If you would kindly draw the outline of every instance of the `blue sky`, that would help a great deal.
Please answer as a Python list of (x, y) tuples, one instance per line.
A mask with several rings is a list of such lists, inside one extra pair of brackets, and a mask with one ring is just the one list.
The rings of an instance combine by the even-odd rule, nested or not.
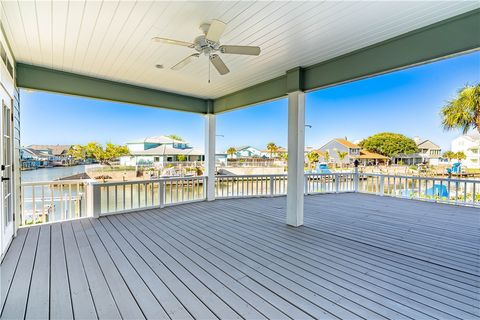
[[(444, 132), (440, 125), (439, 109), (448, 100), (455, 96), (457, 90), (464, 85), (480, 82), (480, 51), (465, 55), (334, 87), (308, 93), (306, 99), (306, 123), (313, 127), (306, 129), (306, 146), (318, 147), (334, 137), (345, 137), (354, 141), (382, 131), (398, 132), (411, 137), (419, 136), (433, 140), (445, 150), (450, 149), (450, 141), (460, 132)], [(181, 136), (195, 146), (203, 147), (203, 119), (200, 115), (49, 93), (21, 91), (21, 135), (22, 145), (37, 144), (74, 144), (92, 141), (122, 143), (135, 139), (149, 136), (174, 133)], [(217, 117), (217, 134), (225, 136), (217, 139), (217, 151), (223, 151), (230, 146), (251, 145), (262, 149), (270, 140), (284, 147), (287, 143), (287, 100), (284, 99), (222, 114)]]

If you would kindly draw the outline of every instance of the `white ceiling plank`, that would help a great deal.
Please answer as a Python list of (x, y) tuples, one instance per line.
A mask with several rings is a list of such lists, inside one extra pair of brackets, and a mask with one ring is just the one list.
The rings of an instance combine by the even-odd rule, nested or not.
[(37, 24), (36, 28), (38, 33), (38, 38), (39, 44), (41, 51), (42, 60), (42, 64), (53, 68), (54, 62), (53, 64), (52, 44), (53, 46), (52, 31), (52, 26), (51, 22), (52, 18), (52, 2), (48, 1), (50, 5), (45, 5), (40, 2), (42, 1), (35, 1), (35, 19)]
[(65, 43), (66, 27), (67, 23), (69, 7), (69, 2), (65, 1), (53, 1), (52, 5), (52, 40), (53, 44), (52, 48), (53, 64), (53, 68), (63, 70), (64, 51)]
[(87, 1), (85, 4), (85, 10), (83, 16), (83, 18), (76, 42), (73, 57), (70, 67), (72, 71), (78, 72), (78, 71), (82, 70), (82, 65), (85, 57), (90, 47), (92, 36), (96, 31), (96, 28), (99, 21), (101, 11), (105, 3), (104, 1)]
[(120, 5), (119, 1), (104, 1), (101, 6), (99, 15), (96, 21), (95, 27), (88, 40), (86, 45), (85, 52), (82, 58), (82, 62), (77, 66), (80, 70), (84, 70), (84, 73), (88, 75), (93, 75), (95, 71), (94, 67), (96, 59), (107, 35), (109, 29), (112, 22), (113, 17), (117, 11)]
[(70, 1), (66, 28), (62, 67), (63, 71), (72, 71), (72, 67), (74, 63), (74, 59), (77, 53), (76, 52), (79, 36), (83, 28), (83, 23), (85, 16), (86, 0), (80, 1)]
[(33, 53), (30, 49), (29, 45), (30, 45), (23, 22), (22, 16), (20, 11), (18, 2), (14, 1), (1, 1), (2, 6), (8, 19), (9, 24), (12, 35), (14, 37), (17, 44), (18, 51), (14, 53), (17, 59), (23, 59), (28, 62), (32, 64), (32, 59)]
[[(283, 74), (290, 68), (315, 64), (407, 32), (480, 7), (480, 3), (473, 1), (459, 1), (373, 2), (369, 1), (345, 2), (325, 1), (321, 2), (211, 1), (170, 2), (93, 0), (86, 3), (82, 1), (53, 1), (23, 2), (1, 1), (1, 15), (5, 30), (19, 62), (24, 62), (137, 85), (201, 97), (215, 98)], [(221, 43), (237, 45), (259, 45), (262, 50), (261, 56), (220, 55), (232, 72), (223, 76), (218, 75), (215, 69), (211, 68), (211, 83), (207, 83), (209, 65), (207, 57), (202, 55), (198, 60), (179, 71), (170, 70), (171, 66), (195, 51), (190, 48), (151, 42), (151, 37), (158, 36), (189, 41), (200, 35), (199, 24), (217, 19), (227, 22), (227, 28), (221, 39)], [(165, 68), (161, 70), (155, 68), (155, 64), (163, 64)]]

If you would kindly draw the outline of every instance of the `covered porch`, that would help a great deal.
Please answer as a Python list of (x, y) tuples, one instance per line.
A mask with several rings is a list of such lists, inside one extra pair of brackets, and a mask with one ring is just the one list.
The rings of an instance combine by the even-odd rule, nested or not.
[(293, 228), (285, 225), (286, 197), (218, 200), (214, 202), (200, 202), (102, 217), (98, 219), (89, 218), (20, 229), (4, 259), (1, 272), (2, 319), (34, 318), (163, 318), (182, 319), (191, 318), (258, 319), (262, 318), (423, 319), (473, 319), (479, 317), (479, 291), (480, 276), (479, 253), (480, 237), (478, 209), (357, 193), (312, 195), (305, 197), (305, 227)]

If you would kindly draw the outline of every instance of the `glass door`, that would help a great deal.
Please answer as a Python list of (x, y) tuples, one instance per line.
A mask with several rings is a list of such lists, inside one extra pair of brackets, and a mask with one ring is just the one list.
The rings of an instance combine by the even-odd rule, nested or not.
[(0, 158), (1, 162), (0, 167), (0, 192), (1, 228), (0, 232), (1, 246), (1, 256), (5, 253), (13, 237), (14, 233), (13, 197), (12, 193), (13, 187), (13, 165), (13, 148), (12, 129), (13, 125), (12, 102), (7, 104), (2, 99), (2, 110), (0, 113), (0, 131), (2, 134), (0, 141)]

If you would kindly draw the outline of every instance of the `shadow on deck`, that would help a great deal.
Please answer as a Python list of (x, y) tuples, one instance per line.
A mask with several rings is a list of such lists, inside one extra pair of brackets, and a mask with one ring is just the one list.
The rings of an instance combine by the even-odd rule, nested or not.
[(20, 229), (1, 266), (1, 287), (2, 319), (32, 318), (173, 318), (177, 319), (198, 318), (250, 319), (271, 318), (336, 318), (353, 319), (357, 318), (470, 319), (479, 317), (479, 286), (480, 210), (476, 209), (359, 194), (332, 194), (305, 197), (305, 227), (293, 228), (285, 225), (285, 198), (242, 199), (195, 203), (95, 219), (88, 219)]

